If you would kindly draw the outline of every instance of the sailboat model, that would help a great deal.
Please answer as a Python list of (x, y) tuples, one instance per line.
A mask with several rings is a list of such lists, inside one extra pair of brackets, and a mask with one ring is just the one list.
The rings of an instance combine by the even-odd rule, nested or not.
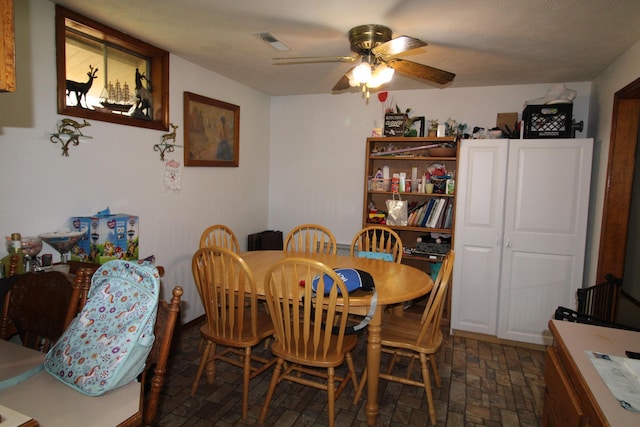
[(103, 89), (100, 96), (102, 100), (100, 102), (102, 107), (113, 112), (122, 114), (128, 112), (135, 104), (132, 99), (132, 95), (126, 82), (122, 86), (117, 79), (115, 85), (110, 81)]

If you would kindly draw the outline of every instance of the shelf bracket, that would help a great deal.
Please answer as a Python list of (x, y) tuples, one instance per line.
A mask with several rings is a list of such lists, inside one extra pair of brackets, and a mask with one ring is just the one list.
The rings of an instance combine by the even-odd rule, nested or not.
[(91, 124), (84, 119), (82, 124), (70, 118), (66, 118), (61, 120), (60, 124), (57, 125), (57, 133), (51, 134), (50, 141), (55, 144), (60, 143), (61, 145), (63, 157), (69, 157), (69, 152), (70, 144), (78, 147), (80, 138), (92, 138), (89, 136), (85, 136), (80, 129)]

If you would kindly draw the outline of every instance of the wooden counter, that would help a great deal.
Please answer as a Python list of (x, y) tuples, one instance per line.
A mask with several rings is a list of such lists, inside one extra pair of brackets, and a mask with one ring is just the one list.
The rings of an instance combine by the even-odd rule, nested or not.
[(625, 350), (640, 352), (640, 332), (635, 332), (556, 320), (551, 320), (548, 325), (554, 339), (554, 344), (547, 349), (544, 377), (546, 385), (543, 415), (543, 426), (603, 426), (624, 427), (640, 425), (640, 413), (623, 409), (611, 393), (587, 356), (585, 350), (600, 352), (616, 356), (625, 356)]

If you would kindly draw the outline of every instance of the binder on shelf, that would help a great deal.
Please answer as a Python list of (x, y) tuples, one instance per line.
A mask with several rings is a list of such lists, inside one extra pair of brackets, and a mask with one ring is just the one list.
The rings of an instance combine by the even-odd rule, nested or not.
[(425, 227), (432, 210), (435, 203), (435, 198), (431, 198), (428, 203), (427, 208), (426, 208), (423, 216), (420, 221), (419, 226), (421, 227)]
[(448, 229), (452, 228), (452, 224), (453, 206), (453, 202), (451, 202), (448, 207), (446, 212), (444, 225), (443, 227), (444, 229)]
[(442, 212), (438, 221), (435, 228), (439, 228), (440, 229), (445, 228), (445, 225), (447, 213), (451, 207), (452, 203), (452, 199), (447, 199), (447, 200), (444, 207), (443, 206)]

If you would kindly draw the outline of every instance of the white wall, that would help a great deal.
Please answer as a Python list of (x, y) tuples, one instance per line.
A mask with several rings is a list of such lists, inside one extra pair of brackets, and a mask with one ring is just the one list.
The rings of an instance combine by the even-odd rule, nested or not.
[[(273, 97), (271, 107), (269, 225), (286, 233), (296, 225), (307, 222), (321, 223), (333, 231), (339, 243), (350, 243), (353, 236), (361, 227), (364, 182), (365, 142), (373, 127), (382, 125), (383, 112), (382, 105), (374, 93), (367, 104), (360, 94), (317, 95)], [(497, 114), (504, 112), (517, 112), (521, 115), (525, 101), (544, 96), (550, 85), (498, 86), (500, 87), (430, 89), (389, 93), (389, 99), (394, 98), (401, 109), (412, 108), (412, 115), (438, 120), (442, 123), (450, 117), (467, 125), (471, 129), (475, 126), (490, 128), (495, 126)], [(574, 117), (577, 121), (584, 120), (586, 130), (590, 91), (590, 82), (574, 82), (565, 84), (579, 92), (574, 104)], [(585, 132), (577, 132), (578, 137), (585, 137)]]
[[(17, 92), (0, 95), (0, 213), (0, 236), (18, 232), (25, 236), (60, 230), (71, 216), (93, 214), (107, 207), (113, 211), (140, 215), (140, 255), (156, 254), (158, 263), (167, 269), (163, 282), (163, 298), (169, 298), (172, 286), (181, 285), (185, 288), (182, 321), (189, 321), (203, 313), (191, 274), (191, 256), (197, 247), (201, 231), (207, 226), (216, 223), (225, 223), (237, 233), (242, 246), (246, 249), (246, 235), (267, 228), (268, 192), (268, 136), (270, 105), (268, 96), (192, 64), (175, 56), (170, 56), (170, 122), (179, 125), (177, 143), (183, 144), (183, 92), (187, 91), (240, 105), (240, 166), (235, 168), (188, 167), (183, 169), (182, 191), (176, 194), (164, 193), (162, 183), (164, 164), (153, 147), (165, 132), (93, 121), (84, 133), (93, 138), (69, 150), (70, 157), (62, 157), (59, 145), (50, 143), (49, 137), (62, 117), (56, 114), (56, 83), (54, 29), (54, 5), (46, 0), (16, 1)], [(179, 148), (165, 157), (183, 163), (183, 150)], [(56, 252), (47, 247), (42, 252), (54, 252), (54, 262), (58, 259)], [(6, 248), (1, 244), (0, 257), (6, 255)]]
[[(213, 223), (225, 223), (235, 230), (244, 249), (247, 235), (270, 227), (286, 232), (302, 222), (318, 222), (332, 229), (340, 243), (348, 243), (360, 226), (363, 195), (364, 144), (373, 127), (382, 125), (382, 107), (374, 94), (368, 104), (357, 94), (292, 96), (272, 98), (171, 55), (170, 77), (170, 121), (178, 125), (178, 144), (183, 139), (182, 91), (190, 91), (241, 106), (240, 168), (184, 168), (182, 193), (170, 194), (162, 192), (163, 163), (153, 148), (164, 132), (92, 121), (86, 133), (94, 138), (70, 150), (70, 158), (62, 158), (60, 147), (48, 141), (61, 117), (56, 112), (54, 5), (46, 0), (16, 1), (16, 28), (18, 92), (0, 96), (0, 235), (17, 231), (26, 236), (61, 229), (70, 216), (92, 214), (108, 206), (115, 212), (135, 213), (141, 217), (140, 254), (155, 254), (168, 273), (163, 281), (165, 299), (169, 288), (179, 284), (185, 287), (183, 321), (189, 321), (202, 313), (190, 272), (190, 259), (202, 229)], [(609, 67), (594, 83), (568, 81), (567, 86), (579, 91), (574, 106), (574, 118), (585, 121), (586, 132), (577, 133), (577, 137), (595, 136), (594, 176), (599, 176), (592, 184), (586, 284), (594, 283), (613, 94), (639, 76), (640, 64), (640, 42)], [(445, 120), (449, 117), (472, 126), (493, 127), (498, 112), (522, 112), (524, 101), (543, 96), (549, 85), (525, 85), (459, 89), (430, 89), (390, 93), (402, 110), (411, 107), (414, 115)], [(182, 162), (182, 148), (166, 156)], [(5, 246), (0, 246), (0, 257), (6, 254)]]
[[(614, 97), (615, 93), (640, 77), (640, 42), (638, 42), (604, 70), (593, 82), (589, 128), (588, 133), (595, 138), (593, 171), (592, 176), (598, 179), (592, 179), (589, 228), (592, 233), (592, 238), (587, 247), (587, 265), (589, 269), (586, 273), (588, 281), (586, 283), (592, 285), (596, 283), (597, 266), (602, 217), (602, 211), (606, 186), (607, 165), (610, 139)], [(640, 300), (640, 283), (635, 283), (631, 289), (628, 282), (623, 281), (625, 289)], [(637, 252), (627, 254), (638, 257)], [(633, 222), (638, 218), (631, 218)], [(634, 191), (640, 191), (635, 187)]]

